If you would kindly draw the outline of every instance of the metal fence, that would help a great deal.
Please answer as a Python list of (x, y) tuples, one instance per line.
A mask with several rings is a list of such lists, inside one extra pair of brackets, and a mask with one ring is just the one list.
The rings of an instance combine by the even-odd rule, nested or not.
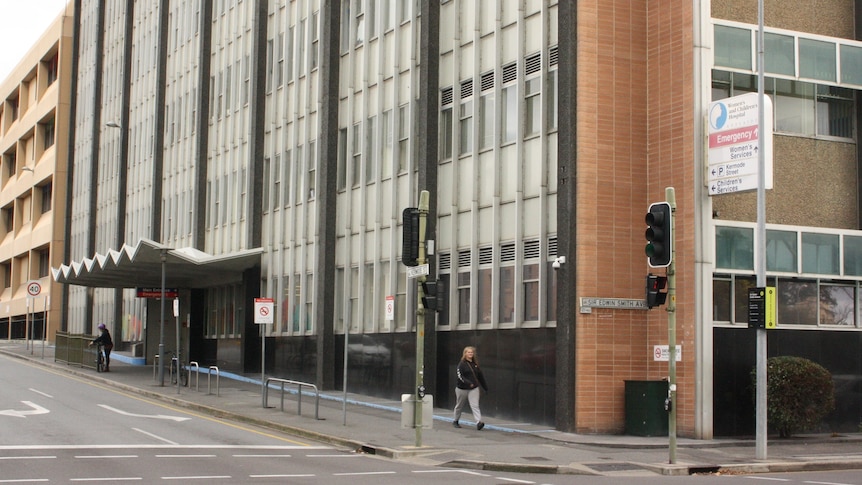
[(56, 333), (55, 348), (55, 362), (64, 363), (71, 365), (77, 365), (81, 367), (95, 368), (97, 347), (90, 347), (89, 343), (93, 341), (93, 337), (85, 334), (71, 334), (59, 331)]

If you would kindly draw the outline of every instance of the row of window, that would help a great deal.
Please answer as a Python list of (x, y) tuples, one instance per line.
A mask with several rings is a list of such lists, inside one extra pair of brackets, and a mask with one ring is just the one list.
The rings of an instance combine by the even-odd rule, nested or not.
[[(769, 224), (765, 233), (765, 265), (768, 273), (767, 285), (777, 287), (777, 320), (780, 325), (819, 325), (858, 326), (860, 309), (859, 288), (862, 283), (862, 231), (836, 230), (814, 230)], [(716, 273), (713, 279), (713, 318), (716, 323), (748, 323), (748, 289), (757, 285), (753, 275), (755, 264), (755, 230), (753, 223), (723, 223), (715, 229)]]
[[(23, 81), (16, 91), (6, 98), (5, 102), (0, 105), (0, 116), (2, 131), (5, 134), (14, 122), (18, 120), (20, 115), (28, 110), (30, 106), (35, 106), (46, 90), (58, 80), (59, 59), (56, 52), (39, 63), (37, 75)], [(44, 78), (44, 86), (40, 84)]]
[[(50, 270), (50, 253), (47, 248), (32, 250), (38, 262), (35, 268), (31, 267), (24, 258), (16, 258), (18, 262), (16, 265), (21, 272), (21, 277), (17, 281), (18, 285), (22, 285), (34, 278), (29, 272), (35, 269), (37, 272), (35, 276), (37, 278), (48, 277)], [(4, 290), (12, 287), (13, 283), (13, 267), (12, 260), (8, 260), (0, 263), (0, 273), (2, 273), (2, 281)]]
[[(773, 105), (774, 131), (778, 133), (795, 134), (813, 137), (830, 137), (850, 140), (855, 138), (855, 95), (853, 90), (847, 88), (783, 79), (765, 78), (764, 92), (771, 98)], [(737, 95), (757, 91), (757, 75), (715, 70), (712, 76), (712, 99), (715, 101)]]
[[(835, 41), (831, 38), (774, 29), (766, 27), (764, 31), (764, 73), (772, 76), (807, 79), (812, 81), (838, 85), (853, 85), (857, 88), (862, 87), (862, 42), (850, 40)], [(756, 43), (757, 26), (732, 22), (717, 21), (714, 27), (714, 66), (742, 70), (754, 73), (756, 69)]]
[[(480, 151), (493, 148), (496, 142), (501, 146), (517, 141), (519, 124), (518, 63), (512, 63), (501, 67), (498, 80), (496, 71), (480, 75), (478, 91), (474, 87), (474, 79), (469, 79), (461, 82), (458, 93), (458, 114), (456, 130), (453, 105), (455, 97), (452, 86), (441, 90), (441, 108), (439, 148), (441, 160), (451, 159), (456, 152), (460, 155), (469, 155), (475, 148)], [(547, 110), (545, 120), (548, 132), (557, 129), (557, 79), (555, 67), (557, 63), (558, 50), (555, 45), (549, 51), (547, 78), (542, 81), (542, 53), (534, 54), (526, 58), (524, 64), (523, 125), (523, 138), (540, 135), (542, 129), (542, 91), (547, 97)], [(496, 107), (496, 92), (495, 85), (500, 82), (500, 107)], [(478, 126), (478, 139), (474, 135), (474, 115)], [(478, 103), (474, 111), (474, 101)]]
[[(860, 289), (860, 281), (836, 281), (825, 279), (802, 279), (787, 277), (768, 277), (767, 286), (776, 287), (776, 295), (777, 308), (776, 321), (777, 325), (793, 325), (859, 327), (859, 313), (862, 308), (862, 303), (859, 299)], [(738, 324), (747, 324), (749, 307), (748, 295), (749, 288), (756, 287), (756, 277), (749, 275), (717, 274), (713, 280), (713, 323)]]

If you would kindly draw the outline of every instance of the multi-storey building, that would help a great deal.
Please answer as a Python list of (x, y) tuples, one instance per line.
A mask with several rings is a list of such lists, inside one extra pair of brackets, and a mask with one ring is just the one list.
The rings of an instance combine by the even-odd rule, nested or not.
[(2, 161), (0, 172), (0, 281), (0, 338), (28, 338), (32, 340), (52, 340), (60, 325), (62, 302), (62, 287), (50, 277), (50, 269), (65, 262), (63, 234), (65, 225), (67, 176), (66, 165), (68, 140), (64, 136), (68, 131), (70, 92), (70, 58), (72, 17), (60, 14), (0, 85), (0, 154)]
[[(417, 289), (401, 261), (401, 210), (416, 206), (422, 189), (430, 193), (428, 238), (434, 241), (428, 277), (442, 281), (446, 304), (438, 315), (426, 315), (422, 342), (425, 384), (440, 406), (452, 405), (453, 371), (464, 345), (475, 345), (492, 390), (482, 407), (488, 413), (589, 433), (622, 432), (625, 422), (625, 380), (660, 380), (668, 375), (668, 362), (654, 358), (655, 348), (668, 343), (668, 314), (642, 306), (646, 265), (643, 234), (645, 209), (675, 187), (675, 313), (681, 358), (676, 367), (678, 431), (694, 437), (751, 433), (754, 418), (749, 376), (756, 357), (745, 310), (757, 258), (765, 257), (768, 276), (779, 292), (778, 329), (769, 334), (769, 354), (799, 354), (824, 364), (835, 375), (839, 408), (826, 423), (836, 430), (855, 429), (862, 416), (859, 297), (860, 189), (856, 91), (862, 87), (862, 44), (857, 39), (857, 1), (766, 1), (766, 89), (774, 104), (774, 184), (767, 194), (765, 255), (755, 254), (756, 197), (751, 193), (711, 195), (706, 145), (707, 107), (715, 100), (757, 89), (754, 40), (758, 11), (754, 0), (662, 1), (355, 0), (75, 1), (68, 262), (54, 276), (69, 287), (63, 322), (70, 332), (91, 332), (95, 322), (107, 321), (123, 343), (144, 342), (150, 359), (181, 324), (183, 344), (194, 360), (241, 372), (261, 372), (312, 380), (320, 386), (390, 396), (413, 391), (417, 358)], [(165, 319), (165, 307), (134, 288), (158, 286), (160, 277), (179, 292), (179, 311)], [(274, 324), (255, 325), (254, 297), (275, 299)]]

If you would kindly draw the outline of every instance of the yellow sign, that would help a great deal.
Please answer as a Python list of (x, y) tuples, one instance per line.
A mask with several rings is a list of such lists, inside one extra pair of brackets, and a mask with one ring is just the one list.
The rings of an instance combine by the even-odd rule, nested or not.
[(776, 318), (777, 314), (776, 293), (776, 287), (766, 287), (765, 304), (765, 325), (766, 329), (773, 329), (777, 327)]

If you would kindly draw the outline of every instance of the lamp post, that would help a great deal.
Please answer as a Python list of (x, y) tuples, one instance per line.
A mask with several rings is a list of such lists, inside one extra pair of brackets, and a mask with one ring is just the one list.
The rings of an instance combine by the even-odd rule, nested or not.
[(160, 305), (160, 327), (158, 355), (159, 355), (159, 367), (158, 371), (160, 386), (164, 387), (164, 374), (165, 344), (165, 272), (167, 249), (162, 248), (160, 259), (161, 263), (161, 282)]

